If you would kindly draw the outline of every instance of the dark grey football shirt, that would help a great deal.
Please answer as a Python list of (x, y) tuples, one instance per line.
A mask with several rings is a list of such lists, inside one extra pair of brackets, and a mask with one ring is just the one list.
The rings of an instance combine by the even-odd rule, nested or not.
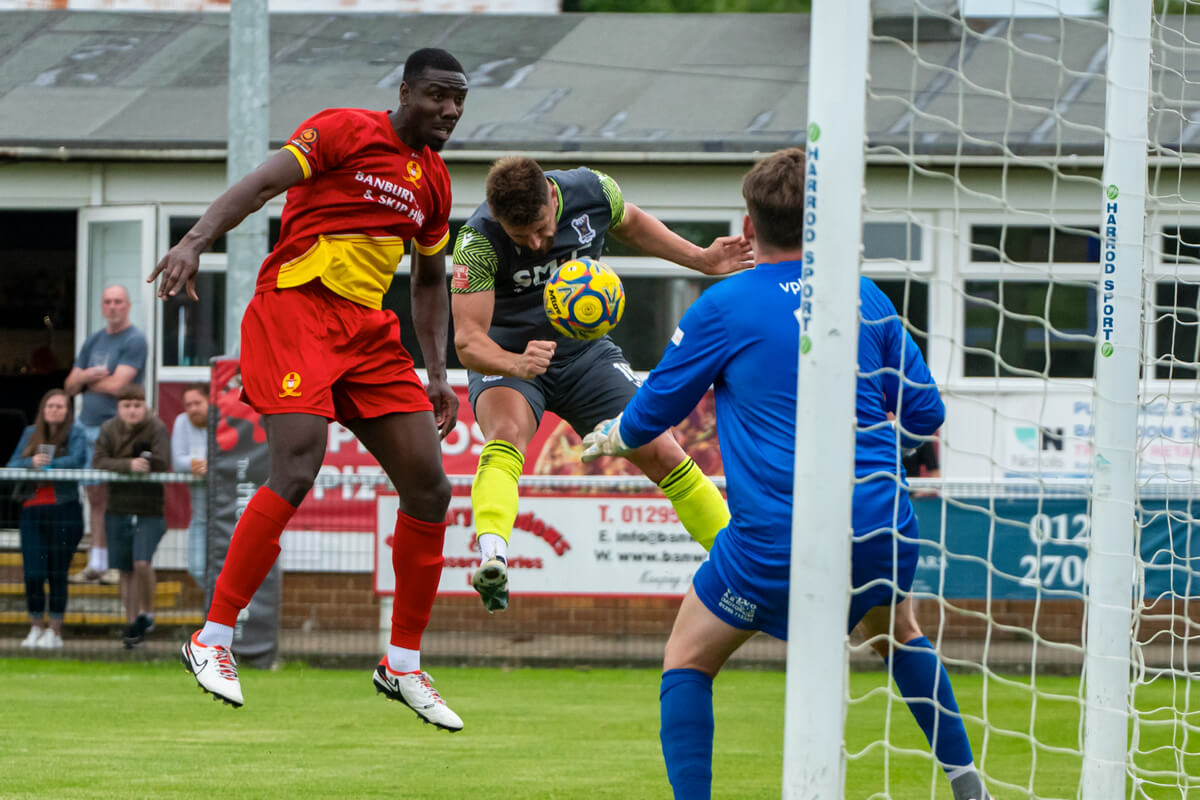
[(468, 267), (465, 280), (456, 275), (451, 287), (452, 293), (494, 292), (495, 302), (489, 336), (505, 350), (521, 353), (531, 339), (552, 340), (558, 343), (555, 358), (571, 355), (586, 347), (590, 342), (563, 337), (551, 326), (544, 312), (543, 293), (545, 283), (556, 266), (577, 257), (599, 258), (608, 231), (619, 226), (624, 217), (624, 201), (617, 183), (606, 174), (584, 167), (570, 170), (554, 170), (546, 173), (558, 194), (558, 226), (553, 244), (548, 251), (535, 252), (516, 246), (491, 214), (486, 202), (480, 205), (460, 230), (454, 247), (453, 264)]

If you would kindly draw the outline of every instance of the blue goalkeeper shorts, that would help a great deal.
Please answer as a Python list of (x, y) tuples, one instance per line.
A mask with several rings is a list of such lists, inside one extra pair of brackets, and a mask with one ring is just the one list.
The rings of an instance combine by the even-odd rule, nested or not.
[[(727, 624), (740, 629), (762, 631), (781, 640), (787, 639), (789, 563), (763, 557), (742, 547), (737, 539), (724, 531), (718, 535), (708, 558), (694, 574), (692, 585), (698, 597), (708, 610)], [(889, 528), (856, 539), (852, 544), (851, 563), (852, 594), (846, 631), (852, 631), (869, 609), (901, 601), (911, 588), (917, 564), (918, 546), (918, 530), (915, 516), (900, 527), (901, 537), (894, 536)]]

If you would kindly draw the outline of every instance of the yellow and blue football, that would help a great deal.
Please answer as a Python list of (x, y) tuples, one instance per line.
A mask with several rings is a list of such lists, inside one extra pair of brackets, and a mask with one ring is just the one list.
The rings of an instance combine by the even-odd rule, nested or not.
[(568, 261), (558, 266), (550, 276), (544, 288), (544, 304), (546, 315), (554, 328), (567, 337), (588, 340), (600, 338), (613, 329), (621, 319), (625, 305), (625, 293), (620, 279), (612, 268), (596, 260), (584, 257)]

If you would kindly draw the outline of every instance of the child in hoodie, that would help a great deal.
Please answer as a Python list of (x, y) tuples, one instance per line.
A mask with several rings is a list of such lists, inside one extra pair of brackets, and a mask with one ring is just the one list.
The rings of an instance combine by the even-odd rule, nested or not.
[[(125, 607), (127, 626), (123, 633), (124, 644), (129, 649), (141, 643), (154, 626), (155, 575), (151, 560), (165, 529), (163, 489), (160, 482), (111, 482), (109, 486), (109, 501), (105, 519), (111, 565), (120, 571), (121, 596)], [(144, 388), (138, 384), (128, 384), (118, 395), (118, 415), (102, 424), (96, 444), (93, 466), (97, 469), (134, 474), (169, 471), (170, 437), (166, 425), (146, 406)]]

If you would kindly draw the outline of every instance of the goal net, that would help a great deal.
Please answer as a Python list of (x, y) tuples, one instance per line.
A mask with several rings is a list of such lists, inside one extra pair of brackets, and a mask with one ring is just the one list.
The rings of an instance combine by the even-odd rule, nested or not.
[(1137, 533), (1140, 558), (1133, 632), (1133, 671), (1129, 760), (1133, 798), (1185, 797), (1200, 789), (1200, 699), (1191, 686), (1200, 675), (1200, 651), (1188, 647), (1196, 640), (1200, 609), (1194, 599), (1200, 595), (1199, 550), (1193, 543), (1197, 489), (1197, 430), (1200, 423), (1200, 355), (1197, 345), (1200, 275), (1200, 188), (1197, 153), (1200, 129), (1200, 87), (1194, 63), (1200, 55), (1200, 5), (1180, 2), (1165, 10), (1159, 2), (1152, 24), (1149, 143), (1151, 160), (1148, 185), (1144, 344), (1141, 361)]
[[(977, 766), (993, 796), (1038, 798), (1183, 797), (1200, 788), (1200, 700), (1192, 700), (1193, 665), (1187, 648), (1200, 615), (1190, 597), (1200, 590), (1191, 542), (1196, 475), (1200, 258), (1200, 171), (1192, 142), (1200, 140), (1198, 14), (1151, 14), (1147, 4), (1112, 3), (1111, 15), (1064, 16), (1065, 3), (1014, 3), (1033, 14), (963, 18), (972, 3), (872, 3), (867, 60), (861, 268), (892, 300), (937, 381), (947, 409), (944, 426), (907, 464), (920, 534), (918, 563), (911, 591), (918, 623), (948, 669)], [(845, 797), (950, 798), (951, 786), (884, 662), (861, 627), (849, 639), (843, 759)], [(822, 189), (839, 176), (827, 172), (832, 139), (821, 138)], [(825, 219), (839, 210), (823, 208), (808, 224), (819, 245)], [(826, 76), (814, 57), (812, 89)], [(801, 388), (814, 374), (801, 358)], [(815, 53), (822, 10), (813, 14)], [(810, 101), (810, 122), (822, 111)]]

